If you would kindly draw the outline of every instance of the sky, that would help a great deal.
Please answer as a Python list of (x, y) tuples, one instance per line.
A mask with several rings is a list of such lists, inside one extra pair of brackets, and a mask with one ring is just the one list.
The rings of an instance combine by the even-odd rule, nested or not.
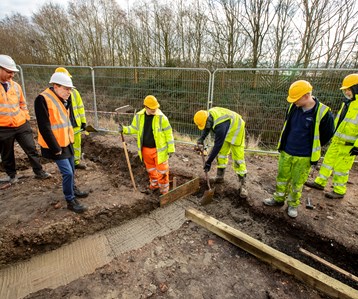
[[(10, 16), (14, 13), (19, 13), (25, 16), (30, 17), (33, 13), (38, 11), (41, 6), (46, 3), (51, 2), (65, 7), (67, 3), (67, 0), (0, 0), (0, 20), (3, 19), (6, 15)], [(116, 0), (125, 11), (130, 3), (134, 3), (134, 0)]]

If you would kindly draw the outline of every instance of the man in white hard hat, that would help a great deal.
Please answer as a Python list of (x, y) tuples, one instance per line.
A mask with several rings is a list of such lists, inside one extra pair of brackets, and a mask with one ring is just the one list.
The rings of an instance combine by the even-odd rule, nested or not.
[(8, 175), (0, 180), (13, 184), (18, 181), (15, 159), (14, 148), (14, 142), (17, 141), (28, 157), (34, 172), (37, 179), (46, 179), (52, 176), (43, 170), (35, 144), (30, 123), (29, 124), (30, 117), (25, 98), (20, 85), (12, 80), (15, 74), (18, 70), (14, 61), (10, 56), (0, 54), (0, 61), (0, 138), (1, 160), (7, 174)]
[(74, 87), (71, 78), (66, 74), (59, 72), (55, 73), (51, 76), (50, 83), (52, 86), (43, 91), (35, 100), (35, 111), (37, 119), (38, 129), (38, 143), (40, 143), (42, 155), (47, 158), (55, 161), (62, 175), (62, 187), (65, 199), (67, 203), (67, 208), (77, 213), (81, 213), (87, 210), (87, 207), (81, 204), (77, 198), (82, 197), (87, 197), (88, 193), (82, 192), (76, 188), (74, 180), (75, 167), (74, 166), (74, 151), (73, 147), (74, 137), (74, 131), (71, 123), (70, 116), (71, 111), (70, 104), (70, 96), (71, 92)]
[[(72, 116), (71, 120), (74, 130), (75, 137), (74, 138), (74, 161), (76, 169), (86, 169), (86, 165), (81, 160), (81, 132), (86, 130), (86, 121), (85, 110), (82, 98), (78, 90), (74, 88), (71, 93), (71, 102), (72, 112), (73, 118)], [(71, 79), (72, 76), (65, 67), (58, 67), (54, 72), (61, 72), (67, 74)]]

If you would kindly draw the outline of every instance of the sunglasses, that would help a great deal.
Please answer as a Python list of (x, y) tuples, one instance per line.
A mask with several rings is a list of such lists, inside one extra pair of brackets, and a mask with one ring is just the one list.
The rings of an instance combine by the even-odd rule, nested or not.
[(6, 69), (2, 67), (0, 68), (3, 69), (6, 73), (11, 74), (9, 73), (14, 73), (14, 71), (11, 71)]

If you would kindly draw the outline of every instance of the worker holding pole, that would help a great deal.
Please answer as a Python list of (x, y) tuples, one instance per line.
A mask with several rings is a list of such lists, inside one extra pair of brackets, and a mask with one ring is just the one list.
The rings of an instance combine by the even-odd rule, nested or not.
[(174, 139), (172, 129), (168, 119), (159, 108), (161, 106), (153, 95), (147, 95), (144, 100), (144, 108), (135, 115), (130, 126), (123, 126), (120, 122), (119, 127), (119, 132), (123, 132), (124, 134), (137, 135), (138, 155), (144, 163), (149, 176), (150, 183), (149, 188), (152, 192), (159, 190), (162, 195), (169, 192), (169, 166), (168, 159), (175, 151)]
[(313, 87), (308, 81), (302, 80), (298, 80), (291, 84), (288, 93), (287, 100), (290, 104), (287, 111), (285, 120), (278, 145), (278, 150), (280, 153), (278, 165), (278, 172), (276, 180), (276, 191), (273, 196), (264, 200), (263, 203), (268, 206), (283, 206), (287, 197), (288, 213), (288, 217), (295, 218), (298, 214), (298, 207), (300, 204), (301, 193), (304, 185), (309, 175), (311, 165), (316, 165), (321, 156), (321, 147), (328, 143), (333, 134), (334, 127), (333, 122), (334, 119), (329, 107), (318, 101), (312, 94)]
[(333, 191), (325, 193), (325, 197), (332, 199), (342, 199), (346, 193), (347, 187), (346, 187), (349, 176), (349, 172), (353, 165), (355, 158), (358, 154), (358, 74), (350, 74), (344, 78), (341, 88), (344, 95), (344, 99), (341, 107), (335, 119), (335, 132), (330, 145), (323, 160), (319, 173), (314, 182), (306, 182), (305, 184), (310, 187), (320, 190), (324, 190), (328, 180), (333, 172)]

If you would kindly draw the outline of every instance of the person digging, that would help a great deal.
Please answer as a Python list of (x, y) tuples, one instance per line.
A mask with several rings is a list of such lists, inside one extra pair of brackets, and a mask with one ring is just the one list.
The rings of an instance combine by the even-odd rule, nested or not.
[(223, 183), (225, 171), (228, 164), (228, 159), (230, 152), (233, 160), (233, 168), (238, 177), (240, 185), (239, 190), (239, 196), (244, 199), (247, 198), (248, 194), (246, 187), (246, 177), (247, 171), (244, 157), (245, 137), (245, 123), (241, 116), (237, 113), (228, 109), (219, 107), (213, 107), (207, 111), (203, 110), (198, 111), (194, 116), (194, 122), (202, 133), (200, 137), (197, 141), (197, 148), (203, 148), (204, 144), (204, 141), (211, 131), (215, 133), (215, 138), (214, 145), (204, 165), (204, 171), (209, 173), (213, 159), (217, 158), (217, 174), (214, 180), (215, 183)]

